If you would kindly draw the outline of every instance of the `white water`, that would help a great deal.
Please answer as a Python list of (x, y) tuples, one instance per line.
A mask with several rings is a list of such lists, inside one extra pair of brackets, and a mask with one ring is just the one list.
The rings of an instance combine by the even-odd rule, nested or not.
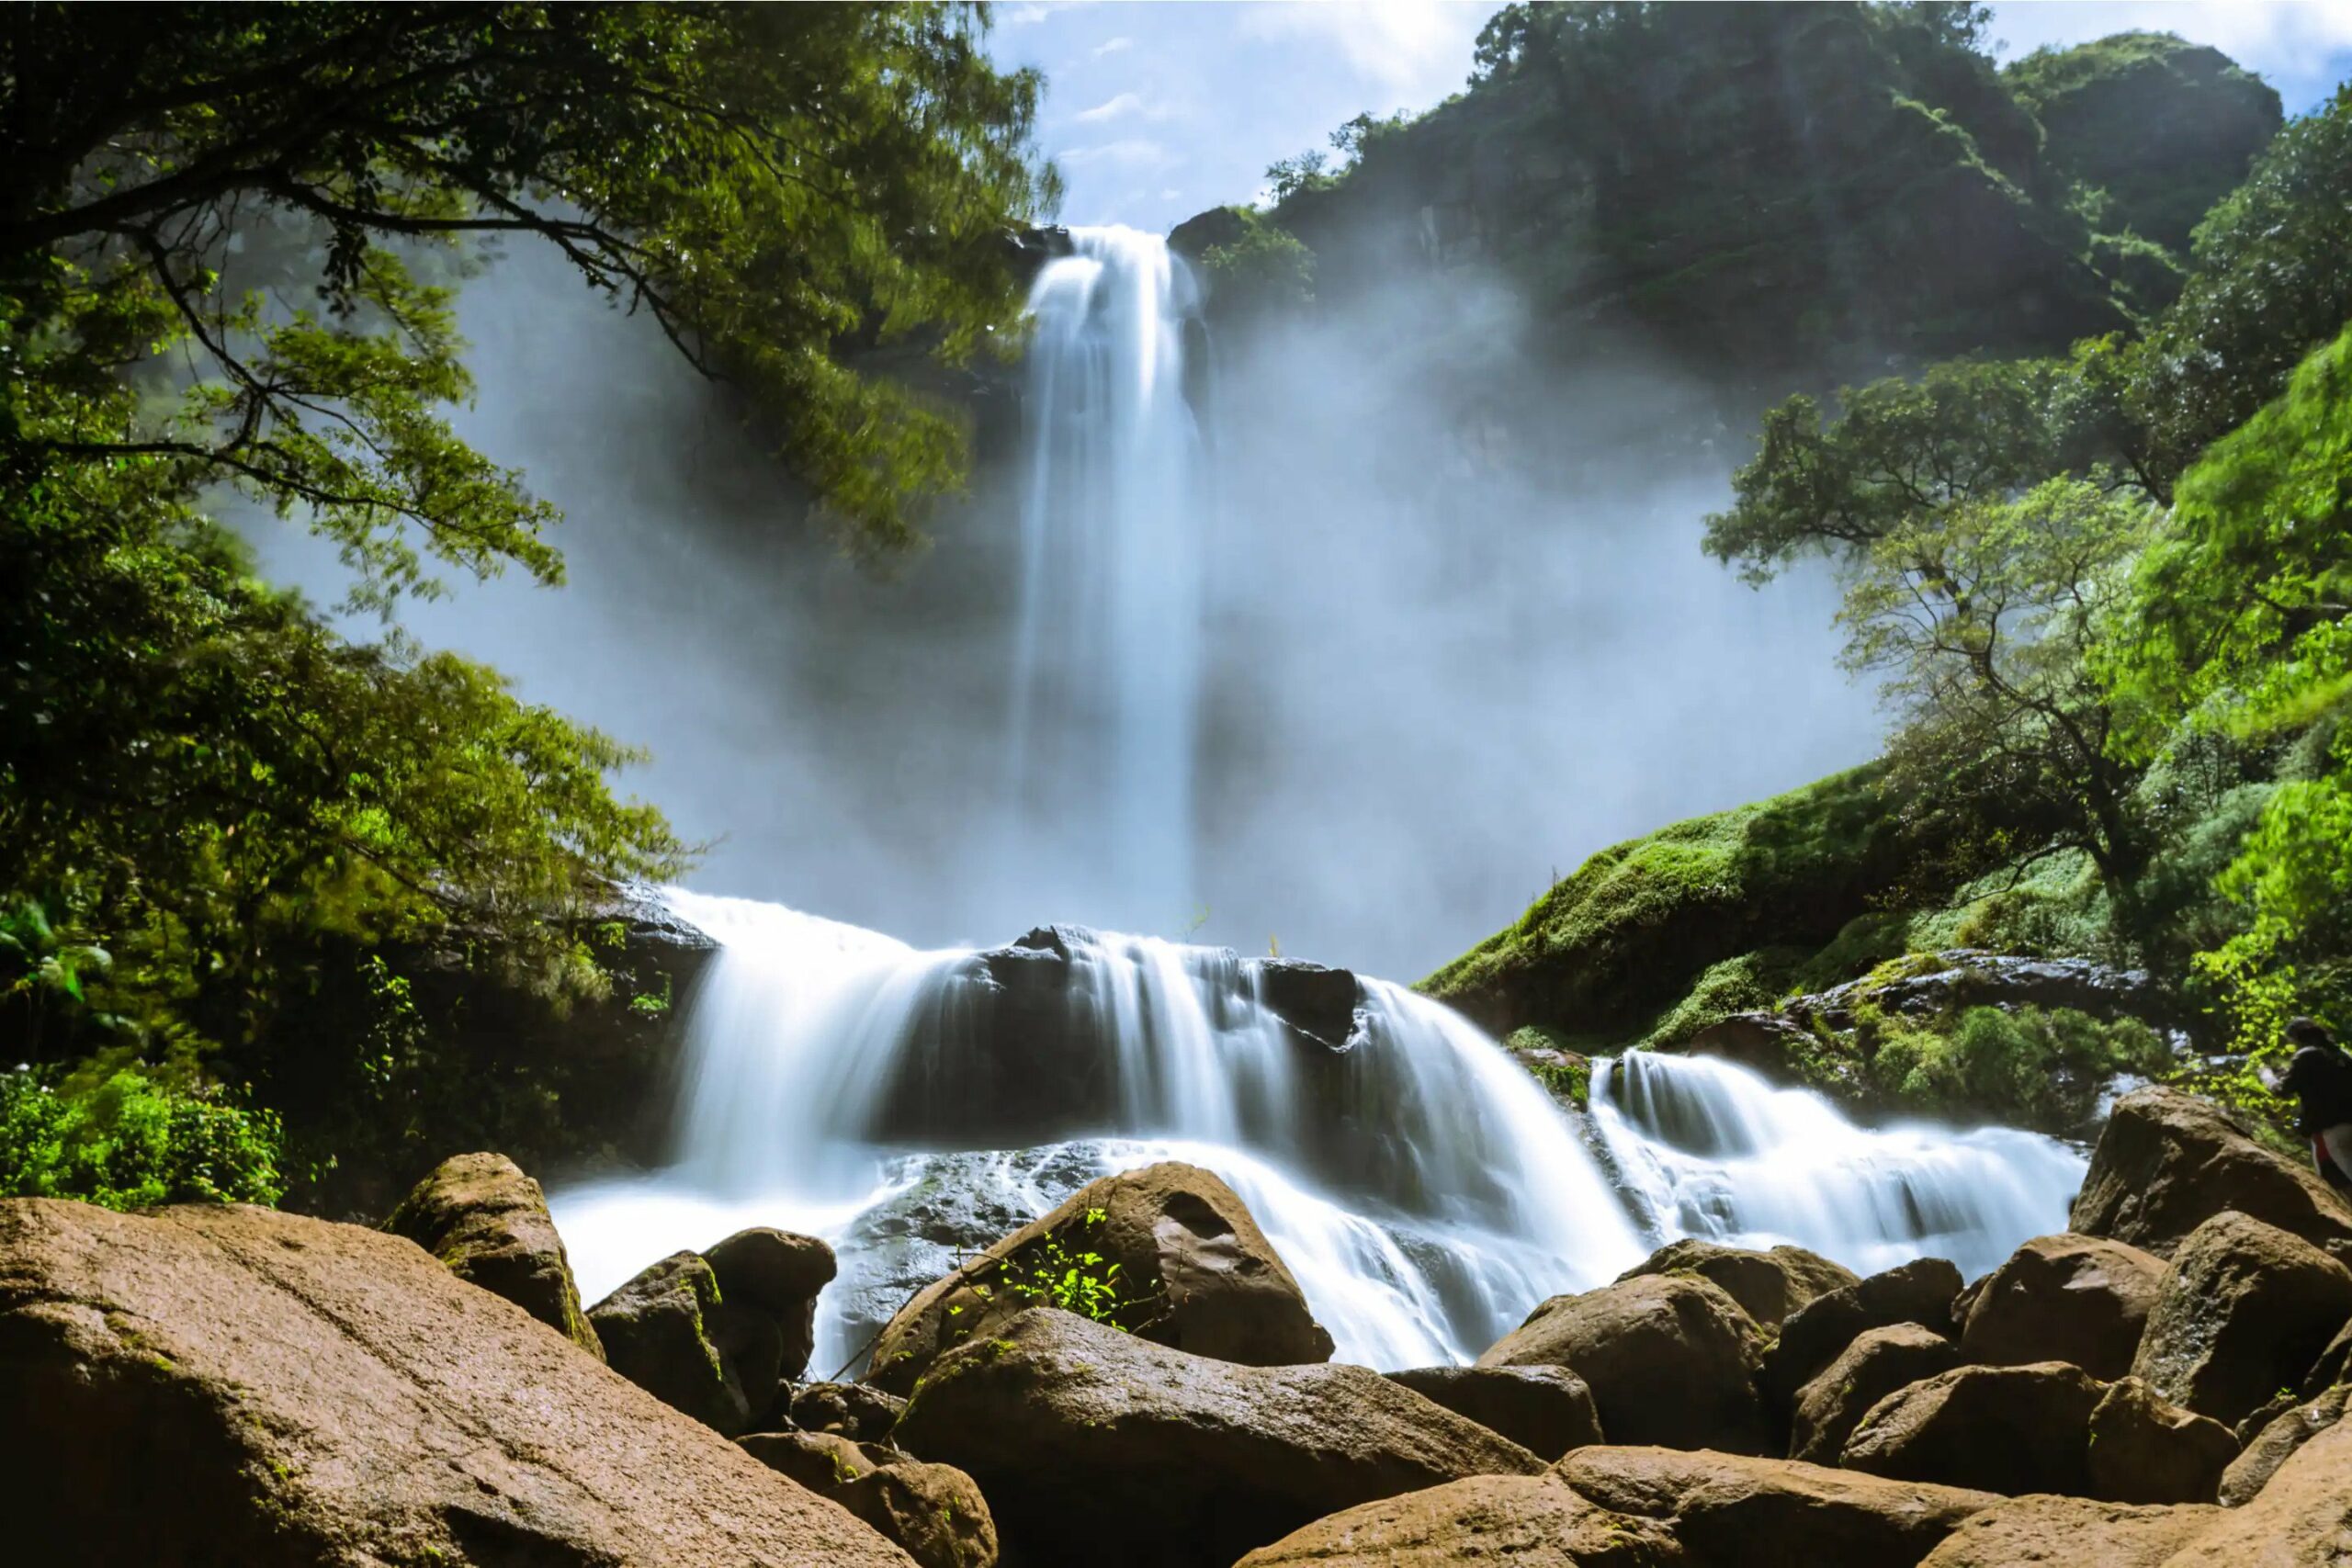
[[(978, 1246), (1051, 1207), (1091, 1177), (1175, 1157), (1217, 1171), (1247, 1202), (1348, 1360), (1385, 1368), (1470, 1359), (1548, 1295), (1605, 1283), (1663, 1241), (1689, 1234), (1751, 1244), (1796, 1240), (1866, 1272), (1930, 1252), (1980, 1273), (2028, 1236), (2061, 1229), (2083, 1164), (2057, 1144), (2022, 1133), (1856, 1129), (1813, 1095), (1776, 1090), (1723, 1063), (1635, 1055), (1595, 1074), (1593, 1125), (1619, 1190), (1566, 1114), (1487, 1037), (1449, 1010), (1386, 982), (1363, 981), (1355, 1037), (1340, 1058), (1294, 1038), (1262, 1002), (1265, 966), (1224, 950), (1064, 930), (1072, 976), (1058, 1003), (1091, 1040), (1109, 1090), (1089, 1100), (1057, 1065), (1012, 1085), (973, 1072), (994, 989), (985, 957), (965, 949), (928, 952), (779, 907), (674, 892), (673, 905), (723, 944), (690, 1005), (678, 1163), (657, 1178), (559, 1191), (551, 1201), (584, 1292), (593, 1301), (657, 1258), (758, 1223), (823, 1235), (842, 1253), (843, 1276), (821, 1303), (817, 1372), (848, 1362), (903, 1294), (952, 1267), (955, 1246)], [(1003, 1100), (1051, 1132), (1003, 1145)], [(1055, 1120), (1082, 1103), (1081, 1126)]]
[(1012, 830), (1004, 852), (1057, 908), (1085, 908), (1096, 919), (1146, 930), (1174, 929), (1193, 918), (1193, 800), (1202, 637), (1204, 530), (1198, 429), (1184, 398), (1184, 331), (1199, 307), (1193, 278), (1159, 236), (1117, 226), (1069, 230), (1074, 254), (1048, 262), (1034, 283), (1028, 307), (1036, 330), (1027, 358), (1028, 465), (1021, 522), (1022, 581), (1007, 732)]

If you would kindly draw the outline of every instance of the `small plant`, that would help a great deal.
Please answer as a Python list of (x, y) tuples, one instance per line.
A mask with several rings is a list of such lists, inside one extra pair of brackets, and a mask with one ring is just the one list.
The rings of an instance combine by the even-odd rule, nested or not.
[(1136, 1309), (1159, 1305), (1159, 1293), (1127, 1296), (1120, 1263), (1107, 1259), (1091, 1242), (1107, 1221), (1107, 1210), (1091, 1206), (1075, 1224), (1051, 1231), (1004, 1258), (981, 1266), (968, 1287), (980, 1310), (967, 1314), (965, 1303), (949, 1306), (950, 1319), (963, 1319), (950, 1336), (959, 1339), (970, 1335), (1001, 1302), (1015, 1312), (1033, 1306), (1053, 1306), (1129, 1333), (1157, 1317), (1157, 1311), (1139, 1317)]

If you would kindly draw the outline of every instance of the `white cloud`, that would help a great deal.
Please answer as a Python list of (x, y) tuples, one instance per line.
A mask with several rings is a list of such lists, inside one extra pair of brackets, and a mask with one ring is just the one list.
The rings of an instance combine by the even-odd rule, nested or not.
[(1174, 153), (1159, 142), (1146, 139), (1124, 139), (1119, 141), (1058, 152), (1054, 155), (1058, 163), (1076, 165), (1098, 163), (1136, 167), (1166, 166), (1176, 161)]
[(1143, 112), (1144, 101), (1136, 92), (1125, 92), (1090, 108), (1080, 111), (1073, 118), (1079, 122), (1097, 123)]
[(1099, 59), (1111, 54), (1126, 51), (1133, 47), (1134, 39), (1124, 35), (1109, 39), (1091, 51), (1091, 58)]
[(1001, 25), (1010, 27), (1030, 26), (1044, 21), (1054, 8), (1051, 5), (1040, 3), (1000, 6), (993, 14), (992, 19)]
[(1255, 5), (1241, 11), (1243, 35), (1261, 39), (1302, 39), (1330, 43), (1361, 76), (1394, 93), (1422, 99), (1442, 96), (1459, 86), (1470, 65), (1471, 42), (1493, 6), (1437, 0), (1296, 0), (1293, 3)]

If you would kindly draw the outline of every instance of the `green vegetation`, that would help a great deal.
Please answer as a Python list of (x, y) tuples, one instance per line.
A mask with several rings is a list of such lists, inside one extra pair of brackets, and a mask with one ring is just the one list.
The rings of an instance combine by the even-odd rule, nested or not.
[[(1127, 1332), (1136, 1332), (1163, 1314), (1165, 1298), (1159, 1291), (1136, 1297), (1126, 1296), (1120, 1264), (1107, 1260), (1090, 1240), (1107, 1223), (1107, 1211), (1090, 1207), (1075, 1224), (1048, 1233), (973, 1273), (968, 1288), (980, 1305), (972, 1321), (950, 1330), (950, 1338), (967, 1338), (987, 1310), (1003, 1297), (1016, 1312), (1032, 1306), (1054, 1306)], [(950, 1319), (962, 1317), (967, 1309), (960, 1303), (947, 1308)]]
[(2006, 1123), (2055, 1131), (2075, 1128), (2089, 1114), (2102, 1084), (2118, 1072), (2154, 1077), (2169, 1066), (2170, 1054), (2163, 1041), (2144, 1024), (2124, 1017), (2102, 1021), (2075, 1010), (1967, 1008), (1953, 1017), (1922, 1021), (1863, 1011), (1857, 1016), (1871, 1089), (1905, 1109), (1932, 1115), (1987, 1117)]
[[(499, 244), (550, 243), (614, 303), (649, 314), (695, 365), (721, 380), (829, 515), (876, 546), (909, 539), (923, 497), (959, 480), (963, 440), (956, 422), (845, 362), (855, 346), (917, 332), (944, 357), (970, 355), (1019, 308), (1002, 231), (1054, 196), (1027, 149), (1038, 83), (992, 70), (965, 7), (289, 6), (160, 12), (132, 28), (78, 6), (19, 6), (0, 34), (0, 1032), (51, 1069), (99, 1058), (127, 1072), (52, 1071), (10, 1103), (25, 1132), (6, 1181), (139, 1202), (159, 1194), (277, 1195), (277, 1134), (246, 1101), (282, 1111), (295, 1180), (334, 1161), (408, 1150), (447, 1109), (473, 1124), (535, 1100), (544, 1124), (555, 1090), (443, 1032), (454, 1012), (418, 992), (465, 973), (557, 1010), (612, 988), (593, 930), (615, 884), (674, 875), (691, 854), (654, 810), (614, 793), (635, 750), (516, 698), (493, 671), (413, 646), (390, 619), (405, 600), (443, 592), (438, 570), (561, 581), (553, 509), (450, 430), (446, 411), (470, 397), (451, 289)], [(356, 642), (299, 598), (263, 584), (217, 515), (232, 502), (306, 526), (337, 544), (380, 637)]]

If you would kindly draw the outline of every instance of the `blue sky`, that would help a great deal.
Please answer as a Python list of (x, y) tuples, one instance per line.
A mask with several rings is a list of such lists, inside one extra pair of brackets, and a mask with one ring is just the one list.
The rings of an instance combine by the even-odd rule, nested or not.
[[(1255, 197), (1272, 161), (1324, 142), (1330, 129), (1363, 110), (1426, 109), (1464, 84), (1477, 31), (1497, 5), (1479, 0), (1386, 0), (1178, 4), (1152, 0), (1125, 4), (997, 4), (993, 51), (1003, 62), (1040, 66), (1049, 81), (1041, 142), (1060, 164), (1068, 188), (1062, 219), (1074, 223), (1122, 222), (1162, 231), (1205, 207)], [(2001, 58), (2132, 28), (2168, 30), (2218, 47), (2271, 81), (2291, 114), (2310, 109), (2352, 72), (2352, 0), (2109, 0), (2105, 3), (1997, 4), (1990, 36), (2004, 42)]]

